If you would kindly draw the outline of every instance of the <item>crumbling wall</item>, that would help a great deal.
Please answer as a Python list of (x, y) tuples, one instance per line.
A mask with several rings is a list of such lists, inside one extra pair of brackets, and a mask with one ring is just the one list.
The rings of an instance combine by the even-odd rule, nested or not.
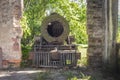
[[(2, 64), (2, 68), (14, 67), (18, 67), (20, 65), (21, 57), (21, 43), (20, 45), (22, 34), (22, 30), (20, 24), (20, 20), (22, 16), (23, 1), (21, 0), (0, 0), (0, 56), (2, 56), (2, 61), (1, 60), (0, 58), (1, 63), (2, 62), (1, 64)], [(0, 68), (1, 66), (0, 64)]]
[(88, 40), (88, 46), (89, 44), (88, 51), (88, 61), (90, 66), (95, 67), (100, 67), (104, 65), (106, 66), (106, 65), (110, 67), (111, 66), (115, 66), (116, 62), (116, 53), (115, 55), (116, 41), (117, 20), (118, 4), (117, 6), (118, 0), (87, 0), (87, 24)]
[(101, 66), (102, 64), (102, 54), (104, 50), (104, 43), (105, 29), (105, 25), (104, 14), (103, 16), (104, 12), (103, 13), (104, 9), (104, 0), (87, 0), (87, 25), (88, 41), (88, 61), (89, 65), (94, 67), (97, 66)]

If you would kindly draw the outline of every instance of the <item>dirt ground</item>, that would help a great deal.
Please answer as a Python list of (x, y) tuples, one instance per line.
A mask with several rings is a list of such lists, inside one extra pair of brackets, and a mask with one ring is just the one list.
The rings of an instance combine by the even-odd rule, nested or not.
[(120, 80), (120, 77), (119, 79), (116, 75), (115, 77), (116, 74), (108, 72), (106, 74), (104, 71), (97, 69), (93, 69), (95, 70), (86, 68), (72, 69), (46, 69), (40, 68), (42, 69), (28, 68), (24, 68), (26, 69), (6, 70), (1, 70), (0, 73), (0, 80)]

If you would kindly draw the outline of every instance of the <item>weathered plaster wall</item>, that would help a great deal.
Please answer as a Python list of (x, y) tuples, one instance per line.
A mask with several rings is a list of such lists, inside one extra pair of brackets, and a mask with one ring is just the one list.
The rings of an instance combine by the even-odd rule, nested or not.
[(23, 1), (21, 0), (0, 0), (0, 57), (2, 56), (2, 62), (0, 58), (0, 61), (1, 62), (0, 64), (0, 68), (2, 64), (3, 69), (4, 68), (6, 68), (12, 66), (16, 67), (20, 65), (19, 64), (21, 60), (21, 45), (20, 45), (22, 34), (22, 30), (20, 24), (20, 20), (22, 16)]

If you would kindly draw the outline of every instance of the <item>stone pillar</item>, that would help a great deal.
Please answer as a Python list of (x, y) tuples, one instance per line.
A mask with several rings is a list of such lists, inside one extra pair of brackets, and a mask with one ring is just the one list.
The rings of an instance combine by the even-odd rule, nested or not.
[(99, 68), (102, 64), (102, 54), (104, 50), (104, 41), (105, 31), (105, 27), (104, 12), (104, 0), (87, 0), (87, 25), (88, 41), (88, 62), (90, 66), (94, 67), (98, 67), (99, 65)]
[(88, 40), (88, 46), (89, 44), (88, 51), (88, 57), (89, 65), (93, 67), (100, 67), (104, 65), (106, 66), (106, 65), (110, 67), (111, 66), (115, 66), (115, 59), (116, 57), (115, 55), (116, 51), (115, 53), (116, 43), (116, 37), (117, 21), (117, 13), (118, 5), (117, 7), (118, 0), (87, 0), (87, 24)]
[(18, 67), (20, 65), (21, 59), (21, 41), (22, 33), (22, 29), (20, 25), (20, 20), (22, 16), (23, 2), (22, 0), (0, 0), (0, 48), (2, 52), (1, 51), (2, 57), (2, 68), (14, 67)]

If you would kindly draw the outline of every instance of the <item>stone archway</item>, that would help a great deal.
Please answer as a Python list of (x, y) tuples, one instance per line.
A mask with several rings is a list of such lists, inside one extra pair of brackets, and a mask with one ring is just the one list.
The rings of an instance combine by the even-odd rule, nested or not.
[[(116, 43), (116, 39), (117, 21), (117, 17), (116, 13), (118, 13), (118, 10), (115, 8), (118, 8), (118, 0), (87, 0), (87, 29), (89, 41), (88, 44), (89, 45), (88, 50), (88, 56), (89, 56), (88, 60), (90, 65), (94, 67), (103, 65), (103, 63), (111, 65), (114, 65), (116, 59), (115, 53)], [(0, 47), (2, 51), (2, 66), (4, 67), (8, 67), (10, 63), (11, 64), (15, 64), (15, 66), (18, 66), (20, 64), (21, 58), (21, 51), (20, 42), (22, 34), (21, 28), (20, 25), (20, 19), (22, 15), (23, 1), (24, 0), (0, 0)]]

